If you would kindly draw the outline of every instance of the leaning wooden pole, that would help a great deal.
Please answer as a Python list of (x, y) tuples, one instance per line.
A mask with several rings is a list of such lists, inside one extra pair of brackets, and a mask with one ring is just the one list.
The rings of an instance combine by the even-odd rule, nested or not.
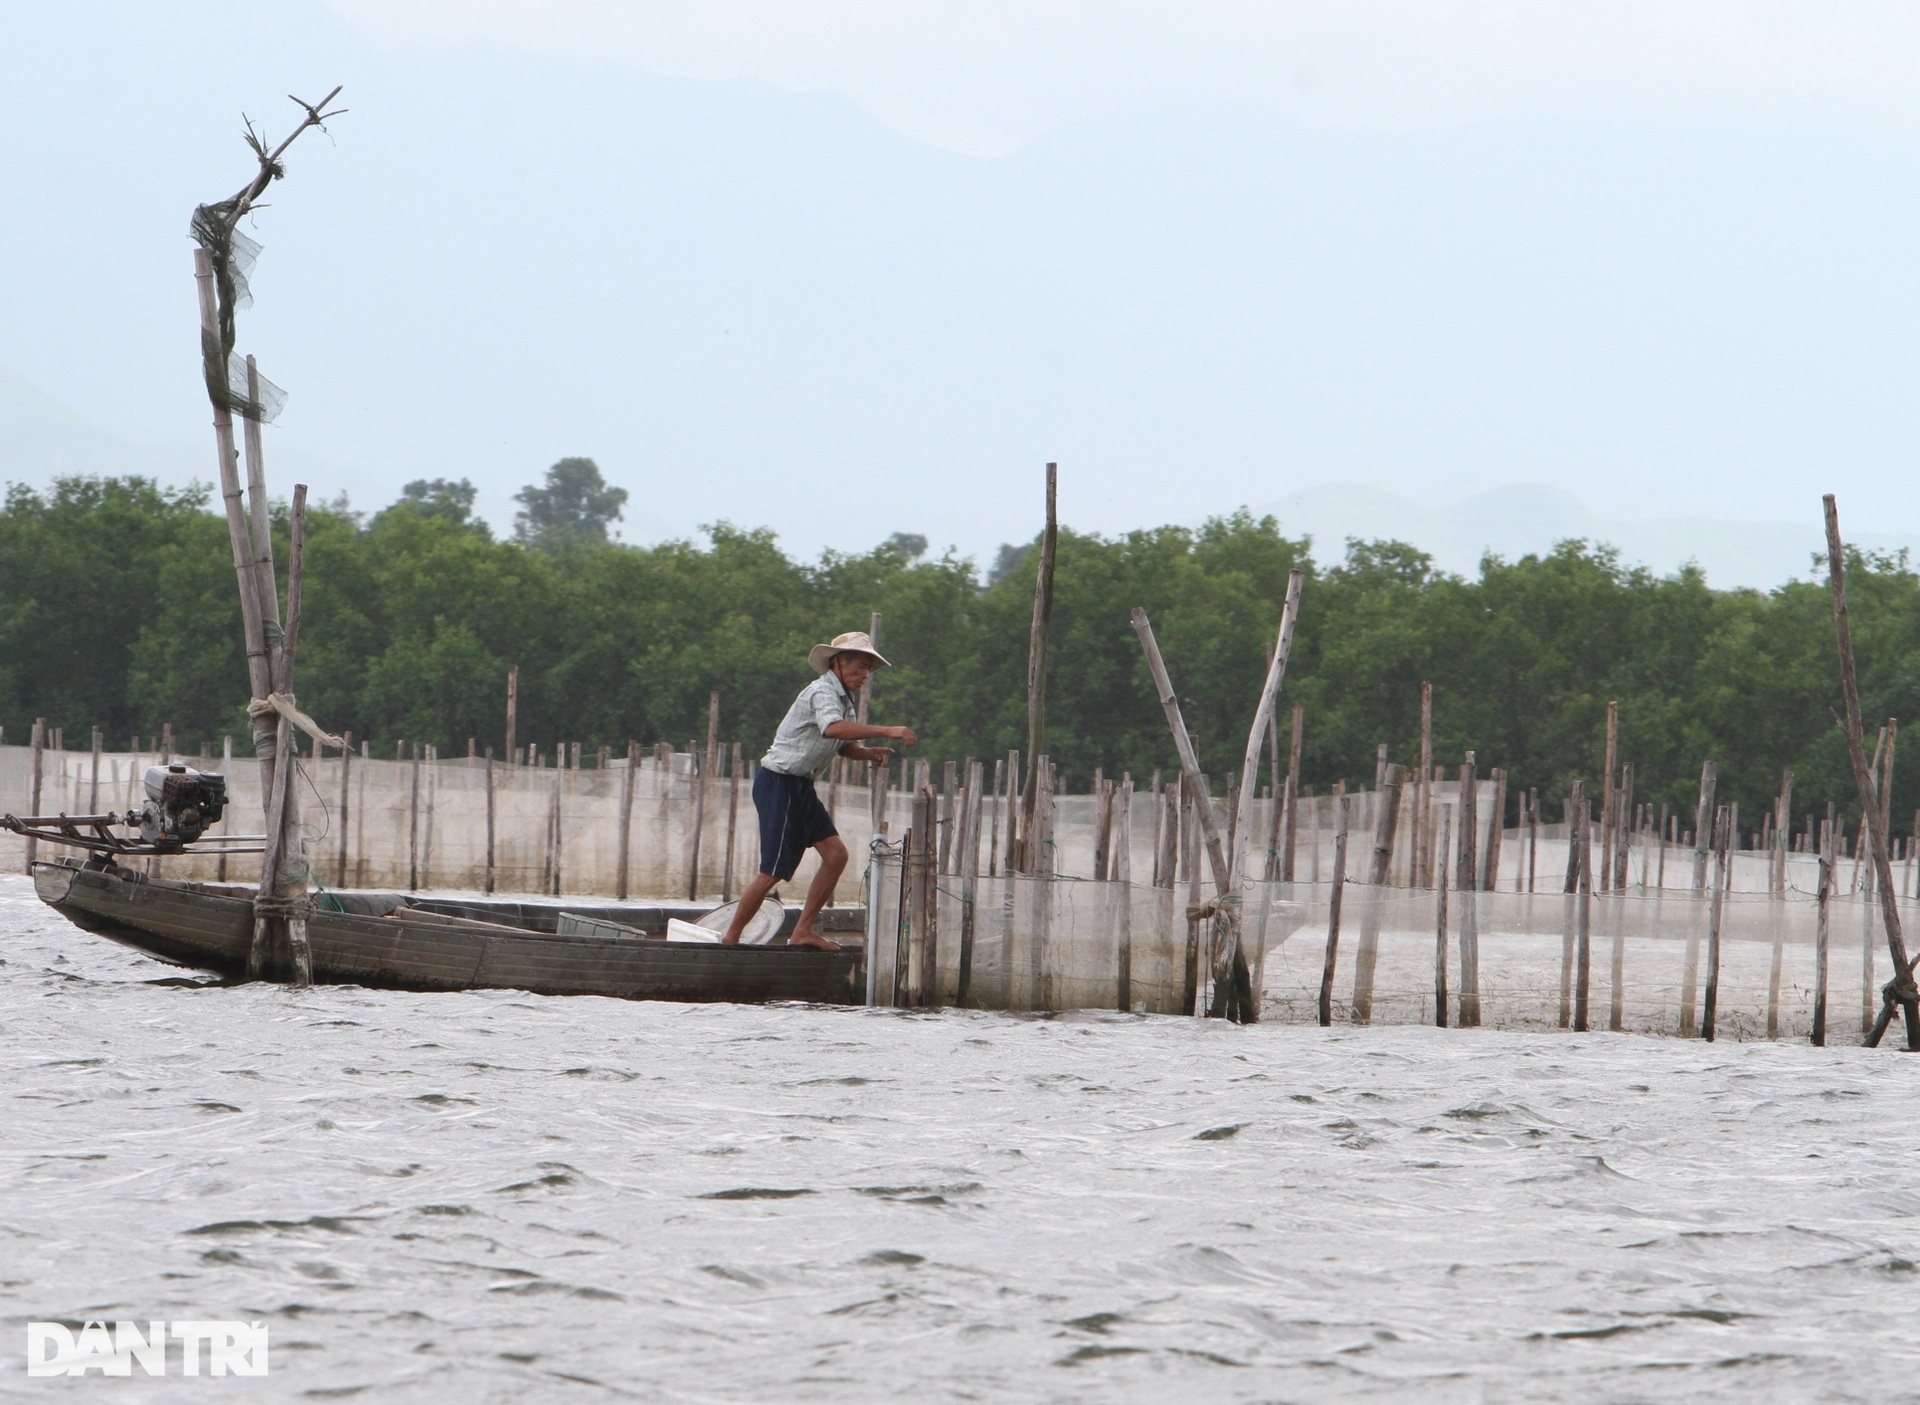
[(1887, 846), (1886, 825), (1865, 757), (1859, 694), (1845, 586), (1845, 565), (1834, 494), (1823, 497), (1829, 560), (1829, 569), (1845, 712), (1843, 719), (1850, 761), (1862, 810), (1862, 840), (1869, 844), (1894, 976), (1883, 989), (1883, 1006), (1866, 1042), (1869, 1048), (1878, 1046), (1897, 1004), (1904, 1016), (1909, 1050), (1920, 1050), (1920, 990), (1916, 988), (1902, 933), (1897, 890), (1893, 884)]
[(1234, 827), (1236, 842), (1229, 858), (1229, 891), (1237, 888), (1246, 875), (1246, 859), (1252, 828), (1252, 817), (1258, 788), (1252, 779), (1257, 776), (1260, 754), (1272, 725), (1279, 693), (1285, 676), (1299, 610), (1304, 572), (1296, 567), (1289, 575), (1277, 642), (1271, 658), (1243, 755), (1238, 806)]
[(1149, 620), (1144, 609), (1136, 607), (1131, 614), (1132, 625), (1143, 646), (1151, 676), (1170, 728), (1181, 764), (1184, 787), (1191, 801), (1200, 827), (1217, 892), (1223, 894), (1231, 891), (1231, 875), (1197, 757)]
[(1045, 747), (1045, 712), (1047, 659), (1054, 594), (1054, 572), (1057, 544), (1057, 463), (1046, 464), (1046, 516), (1036, 581), (1029, 645), (1027, 757), (1028, 770), (1022, 826), (1019, 872), (1031, 872), (1039, 857), (1032, 844), (1033, 819), (1038, 796), (1037, 767)]

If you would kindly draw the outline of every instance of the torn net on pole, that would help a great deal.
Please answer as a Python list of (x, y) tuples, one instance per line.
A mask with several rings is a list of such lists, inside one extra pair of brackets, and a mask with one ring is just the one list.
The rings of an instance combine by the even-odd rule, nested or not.
[(211, 403), (243, 418), (264, 423), (273, 423), (284, 408), (286, 392), (255, 371), (251, 388), (245, 358), (235, 352), (235, 309), (252, 305), (248, 278), (261, 250), (261, 244), (235, 229), (235, 202), (231, 199), (196, 207), (190, 223), (190, 236), (208, 253), (214, 275), (219, 328), (217, 337), (202, 331), (203, 373)]

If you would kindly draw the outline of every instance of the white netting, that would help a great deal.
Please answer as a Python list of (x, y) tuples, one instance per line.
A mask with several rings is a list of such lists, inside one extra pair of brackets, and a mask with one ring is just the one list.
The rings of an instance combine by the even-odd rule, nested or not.
[[(939, 878), (933, 962), (942, 1004), (958, 999), (963, 935), (972, 924), (968, 1004), (1010, 1010), (1085, 1008), (1177, 1012), (1188, 1006), (1190, 945), (1200, 951), (1197, 999), (1206, 1004), (1208, 923), (1191, 932), (1186, 910), (1195, 855), (1183, 822), (1173, 864), (1152, 883), (1167, 811), (1149, 791), (1135, 796), (1125, 838), (1135, 882), (1092, 881), (1099, 807), (1092, 796), (1054, 797), (1050, 876), (1006, 878), (1007, 800), (991, 798), (982, 811), (978, 873), (970, 888), (952, 844)], [(303, 757), (303, 804), (315, 881), (322, 887), (483, 889), (487, 878), (487, 766), (482, 760), (398, 761)], [(1695, 888), (1696, 852), (1637, 834), (1629, 851), (1626, 892), (1594, 894), (1590, 918), (1589, 1027), (1678, 1034), (1697, 1032), (1707, 983), (1707, 898)], [(1735, 853), (1722, 924), (1716, 1032), (1724, 1038), (1806, 1037), (1812, 1020), (1817, 861), (1811, 854)], [(1494, 889), (1471, 894), (1478, 939), (1481, 1022), (1489, 1026), (1554, 1028), (1571, 1015), (1573, 902), (1561, 892), (1568, 857), (1564, 826), (1503, 831)], [(627, 765), (580, 769), (493, 765), (493, 887), (500, 893), (615, 894)], [(633, 775), (626, 888), (631, 898), (718, 900), (737, 893), (758, 865), (758, 830), (747, 776), (698, 779), (691, 754), (646, 755)], [(1410, 826), (1399, 827), (1386, 888), (1357, 883), (1371, 848), (1372, 795), (1350, 796), (1349, 865), (1332, 1007), (1335, 1022), (1424, 1023), (1435, 1019), (1436, 893), (1409, 886)], [(1292, 883), (1253, 882), (1243, 897), (1242, 933), (1266, 1020), (1316, 1019), (1332, 889), (1335, 806), (1323, 796), (1302, 806)], [(1828, 1038), (1853, 1042), (1876, 1011), (1889, 965), (1864, 866), (1850, 856), (1840, 862), (1830, 914)], [(892, 1000), (896, 944), (909, 954), (904, 989), (918, 990), (927, 936), (901, 924), (898, 855), (869, 868), (870, 787), (852, 782), (820, 787), (853, 856), (834, 901), (860, 904), (876, 893), (874, 982), (881, 1004)], [(89, 813), (134, 807), (151, 754), (103, 753), (97, 779), (89, 752), (44, 751), (40, 813)], [(167, 878), (253, 880), (258, 858), (189, 854), (156, 861)], [(233, 797), (224, 830), (256, 834), (261, 826), (256, 763), (238, 757), (226, 768)], [(0, 745), (0, 809), (30, 812), (32, 750)], [(1465, 895), (1450, 893), (1446, 975), (1450, 1023), (1458, 1023)], [(1254, 807), (1248, 871), (1265, 874), (1273, 811), (1266, 800)], [(1920, 925), (1910, 853), (1894, 869), (1910, 928)], [(910, 823), (912, 797), (893, 789), (886, 804), (888, 833), (898, 839)], [(25, 856), (21, 838), (0, 833), (0, 863), (17, 871)], [(816, 862), (810, 853), (787, 896), (803, 892)], [(220, 770), (220, 758), (184, 756), (190, 764)], [(939, 821), (951, 830), (952, 804), (943, 796)], [(1434, 787), (1436, 802), (1450, 802), (1458, 788)], [(1492, 789), (1481, 785), (1480, 810), (1491, 811)]]

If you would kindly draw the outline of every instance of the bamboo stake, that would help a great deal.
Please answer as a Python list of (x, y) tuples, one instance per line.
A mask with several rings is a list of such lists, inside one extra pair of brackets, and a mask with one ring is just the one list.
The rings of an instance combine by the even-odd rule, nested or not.
[(1817, 909), (1813, 1019), (1810, 1040), (1815, 1047), (1825, 1047), (1829, 982), (1830, 925), (1830, 905), (1837, 852), (1838, 826), (1833, 802), (1829, 802), (1826, 823), (1820, 835), (1818, 864)]
[[(1200, 864), (1197, 860), (1199, 817), (1199, 806), (1183, 785), (1175, 802), (1181, 805), (1182, 831), (1182, 848), (1187, 856), (1186, 871), (1188, 885), (1187, 902), (1187, 937), (1183, 994), (1185, 1012), (1196, 1017), (1204, 1013), (1200, 1005), (1200, 961), (1199, 940), (1202, 881)], [(1175, 787), (1169, 787), (1169, 796), (1176, 795)]]
[(279, 844), (290, 786), (288, 782), (293, 768), (291, 751), (292, 727), (281, 727), (278, 732), (279, 750), (268, 811), (260, 881), (255, 891), (253, 936), (248, 962), (248, 979), (272, 979), (278, 972), (280, 964), (275, 948), (273, 902), (279, 891)]
[[(250, 531), (242, 500), (231, 412), (223, 398), (213, 403), (218, 473), (229, 531), (229, 542), (240, 595), (244, 644), (252, 697), (265, 698), (272, 690), (272, 667), (263, 627)], [(197, 248), (193, 252), (203, 343), (221, 344), (212, 261), (207, 250)], [(263, 808), (271, 808), (276, 725), (265, 713), (252, 719), (252, 734), (261, 777)], [(222, 363), (218, 373), (224, 377), (227, 371)], [(210, 373), (215, 369), (209, 360), (207, 368)]]
[(1477, 1028), (1481, 1023), (1478, 955), (1477, 900), (1476, 893), (1478, 825), (1477, 812), (1477, 779), (1474, 753), (1469, 751), (1460, 770), (1460, 812), (1458, 824), (1458, 866), (1455, 885), (1459, 904), (1460, 985), (1459, 994), (1459, 1026), (1465, 1028)]
[(1696, 893), (1704, 893), (1707, 886), (1707, 865), (1715, 806), (1715, 794), (1717, 779), (1716, 763), (1710, 760), (1703, 763), (1694, 831), (1694, 846), (1692, 888)]
[(432, 888), (432, 847), (439, 772), (437, 746), (428, 743), (425, 748), (426, 770), (426, 797), (420, 865), (421, 888)]
[(1020, 794), (1021, 774), (1021, 759), (1018, 749), (1009, 749), (1006, 760), (1007, 774), (1007, 826), (1002, 871), (1010, 876), (1020, 871), (1019, 864), (1020, 843), (1019, 838), (1022, 803)]
[(1369, 886), (1355, 958), (1355, 974), (1351, 1016), (1353, 1024), (1370, 1024), (1378, 955), (1380, 925), (1396, 835), (1405, 768), (1389, 762), (1381, 768), (1381, 802), (1376, 811), (1371, 858), (1366, 880)]
[(1336, 970), (1347, 852), (1349, 801), (1344, 795), (1340, 800), (1334, 844), (1334, 861), (1333, 884), (1330, 902), (1328, 932), (1318, 1004), (1319, 1025), (1325, 1029), (1332, 1024), (1331, 999)]
[(551, 795), (551, 862), (552, 896), (559, 897), (563, 890), (564, 835), (563, 824), (563, 792), (565, 773), (560, 750), (556, 749)]
[(416, 741), (412, 745), (409, 798), (409, 833), (408, 844), (409, 866), (409, 891), (418, 891), (420, 884), (419, 845), (421, 809), (421, 744)]
[[(222, 775), (231, 779), (232, 773), (232, 737), (226, 734), (223, 738), (223, 764)], [(216, 878), (218, 882), (223, 884), (228, 881), (228, 857), (224, 845), (218, 859)], [(231, 814), (223, 812), (221, 823), (221, 834), (225, 836), (232, 833)], [(345, 808), (343, 803), (343, 844), (345, 832)], [(344, 877), (338, 886), (345, 886)], [(117, 763), (114, 771), (117, 776)]]
[(1431, 681), (1423, 681), (1421, 688), (1421, 712), (1420, 757), (1415, 813), (1420, 816), (1422, 827), (1416, 838), (1415, 848), (1416, 886), (1423, 887), (1433, 886), (1434, 868), (1431, 804), (1434, 765), (1432, 755), (1432, 720), (1433, 686)]
[(970, 761), (968, 771), (967, 793), (972, 799), (965, 808), (964, 841), (962, 859), (962, 912), (956, 997), (956, 1005), (964, 1009), (970, 1001), (975, 932), (977, 891), (980, 865), (980, 839), (983, 822), (982, 801), (991, 799), (980, 794), (985, 781), (984, 762)]
[(507, 677), (505, 735), (505, 753), (509, 768), (517, 769), (520, 763), (520, 753), (517, 741), (517, 701), (518, 665), (509, 668)]
[(1116, 890), (1119, 909), (1117, 915), (1117, 968), (1116, 991), (1118, 1012), (1125, 1014), (1132, 1010), (1131, 976), (1132, 972), (1131, 869), (1130, 842), (1133, 783), (1128, 776), (1123, 780), (1116, 797), (1113, 817), (1115, 825), (1111, 887)]
[(721, 900), (723, 904), (732, 901), (738, 819), (740, 804), (740, 786), (742, 763), (742, 745), (736, 741), (731, 744), (729, 763), (729, 789), (727, 831), (723, 864)]
[(1634, 830), (1634, 774), (1632, 763), (1624, 763), (1620, 769), (1619, 792), (1616, 797), (1615, 851), (1612, 859), (1614, 891), (1623, 892), (1629, 887), (1631, 847)]
[(1709, 1043), (1715, 1040), (1720, 961), (1721, 929), (1724, 897), (1731, 880), (1732, 813), (1728, 807), (1721, 807), (1716, 823), (1714, 886), (1710, 907), (1704, 1004), (1701, 1025), (1702, 1038)]
[[(485, 764), (486, 840), (484, 878), (484, 892), (492, 895), (496, 886), (496, 832), (497, 814), (493, 747), (485, 748)], [(620, 896), (624, 899), (625, 895), (623, 890)]]
[(630, 897), (630, 874), (632, 815), (640, 753), (637, 741), (630, 739), (627, 745), (627, 768), (622, 778), (619, 801), (618, 838), (618, 851), (616, 865), (616, 895), (618, 900), (624, 902)]
[(1891, 845), (1891, 809), (1893, 785), (1893, 771), (1898, 729), (1897, 719), (1889, 717), (1886, 723), (1886, 745), (1884, 763), (1880, 776), (1881, 832), (1884, 843)]
[[(274, 801), (263, 858), (261, 883), (256, 891), (254, 945), (248, 965), (252, 974), (271, 977), (279, 974), (271, 937), (277, 923), (285, 935), (286, 976), (297, 988), (311, 984), (311, 959), (306, 930), (306, 892), (310, 871), (300, 824), (300, 797), (295, 780), (297, 754), (292, 723), (280, 719), (272, 782)], [(286, 617), (269, 675), (273, 690), (291, 699), (302, 612), (307, 486), (296, 483), (292, 497)]]
[(1830, 494), (1824, 497), (1830, 573), (1845, 706), (1844, 722), (1849, 754), (1865, 822), (1860, 835), (1872, 852), (1893, 976), (1883, 994), (1884, 1004), (1866, 1043), (1876, 1047), (1898, 1004), (1904, 1016), (1909, 1049), (1920, 1049), (1920, 990), (1916, 989), (1902, 934), (1897, 893), (1892, 882), (1886, 842), (1886, 812), (1876, 805), (1872, 780), (1865, 767), (1861, 736), (1860, 705), (1845, 587), (1844, 561), (1835, 498)]
[(718, 775), (720, 766), (719, 735), (720, 694), (717, 689), (710, 692), (709, 702), (705, 774), (710, 777)]
[(1156, 884), (1171, 890), (1177, 886), (1177, 864), (1181, 818), (1179, 786), (1167, 785), (1160, 794), (1160, 817), (1156, 827), (1158, 837), (1155, 859)]
[[(1437, 875), (1436, 918), (1436, 937), (1434, 959), (1435, 1024), (1438, 1028), (1448, 1027), (1447, 941), (1448, 937), (1448, 889), (1445, 855), (1451, 844), (1452, 806), (1440, 806), (1439, 851), (1443, 857)], [(1431, 820), (1422, 829), (1431, 833)], [(1419, 789), (1427, 789), (1423, 783)]]
[(347, 862), (350, 821), (349, 803), (350, 799), (350, 772), (352, 753), (352, 734), (350, 730), (342, 732), (341, 774), (338, 805), (340, 830), (335, 852), (334, 875), (336, 888), (347, 887)]
[(1183, 780), (1194, 805), (1218, 894), (1232, 891), (1231, 871), (1215, 822), (1209, 796), (1200, 786), (1200, 768), (1190, 735), (1185, 726), (1177, 696), (1173, 690), (1146, 612), (1136, 606), (1132, 613), (1132, 625), (1145, 651), (1150, 672), (1173, 736), (1182, 767)]
[[(1620, 912), (1616, 907), (1610, 946), (1609, 989), (1609, 1030), (1614, 1033), (1623, 1031), (1625, 931)], [(1624, 857), (1626, 838), (1629, 829), (1624, 816), (1631, 781), (1626, 781), (1616, 793), (1614, 834), (1616, 853), (1606, 856), (1605, 861), (1613, 871), (1614, 892), (1623, 893), (1625, 889), (1625, 870)], [(1630, 776), (1631, 766), (1623, 768), (1623, 775)]]
[[(247, 501), (251, 540), (251, 560), (264, 637), (270, 662), (281, 652), (283, 637), (271, 536), (260, 422), (256, 416), (242, 415), (242, 428), (247, 474)], [(254, 357), (249, 355), (245, 358), (248, 403), (255, 406), (259, 405), (259, 379)]]
[(1656, 888), (1664, 891), (1664, 873), (1667, 850), (1671, 835), (1671, 829), (1678, 816), (1670, 816), (1667, 804), (1663, 802), (1660, 808), (1658, 864)]
[[(923, 939), (919, 961), (916, 1004), (932, 1009), (938, 1005), (939, 875), (938, 865), (939, 841), (936, 835), (938, 824), (935, 818), (922, 851)], [(930, 820), (939, 814), (939, 798), (929, 782), (922, 785)]]
[(1283, 882), (1291, 883), (1295, 881), (1295, 869), (1298, 835), (1298, 809), (1300, 797), (1299, 778), (1303, 738), (1303, 708), (1297, 704), (1293, 709), (1286, 788), (1285, 820), (1280, 877)]
[(88, 813), (99, 813), (99, 788), (100, 766), (103, 738), (102, 730), (96, 725), (92, 730), (91, 753), (91, 772)]
[(1591, 956), (1592, 847), (1590, 833), (1591, 820), (1586, 802), (1582, 796), (1574, 822), (1573, 861), (1577, 866), (1576, 925), (1573, 1031), (1587, 1032), (1589, 1027)]
[(1286, 672), (1299, 608), (1304, 572), (1297, 567), (1290, 572), (1278, 635), (1243, 755), (1238, 801), (1232, 833), (1236, 836), (1230, 857), (1227, 891), (1238, 891), (1246, 870), (1245, 846), (1252, 827), (1252, 813), (1260, 753), (1271, 727), (1279, 693)]
[(1040, 758), (1045, 748), (1046, 667), (1054, 593), (1054, 574), (1057, 543), (1057, 517), (1056, 512), (1057, 464), (1050, 462), (1046, 466), (1046, 518), (1036, 584), (1029, 643), (1027, 748), (1029, 771), (1022, 828), (1029, 841), (1021, 847), (1018, 871), (1031, 872), (1039, 856), (1032, 851), (1030, 840), (1039, 788), (1035, 783)]
[[(42, 804), (44, 756), (47, 729), (45, 717), (37, 717), (33, 723), (30, 742), (32, 749), (29, 813), (40, 815)], [(24, 872), (31, 874), (37, 857), (37, 840), (30, 834), (25, 841), (25, 861)]]
[[(1867, 860), (1868, 848), (1866, 841), (1867, 828), (1863, 827), (1853, 848), (1853, 867), (1848, 889), (1850, 893), (1859, 893), (1871, 882), (1870, 867)], [(1868, 774), (1877, 791), (1878, 779), (1881, 770), (1886, 738), (1886, 731), (1884, 724), (1878, 731), (1876, 743), (1868, 768)]]
[(693, 800), (693, 813), (689, 846), (688, 871), (688, 902), (697, 900), (700, 860), (704, 830), (706, 786), (701, 754), (690, 746), (690, 784)]
[(1111, 836), (1113, 793), (1112, 783), (1104, 780), (1101, 770), (1096, 768), (1092, 797), (1094, 805), (1093, 844), (1093, 870), (1091, 876), (1095, 882), (1106, 880)]
[(1611, 891), (1616, 821), (1615, 808), (1618, 729), (1618, 700), (1610, 700), (1607, 704), (1603, 793), (1601, 801), (1602, 830), (1601, 863), (1598, 888), (1601, 892)]
[(1507, 772), (1501, 768), (1493, 768), (1490, 773), (1495, 783), (1494, 803), (1488, 829), (1484, 890), (1491, 892), (1498, 890), (1498, 875), (1501, 858), (1507, 795)]

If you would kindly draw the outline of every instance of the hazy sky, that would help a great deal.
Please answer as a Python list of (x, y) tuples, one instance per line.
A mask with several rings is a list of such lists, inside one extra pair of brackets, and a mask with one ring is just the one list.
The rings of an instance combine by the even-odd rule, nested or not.
[[(276, 464), (375, 507), (412, 476), (471, 476), (503, 524), (515, 489), (563, 454), (588, 453), (633, 494), (630, 536), (725, 518), (776, 527), (792, 548), (857, 547), (904, 529), (978, 553), (1033, 532), (1041, 462), (1060, 460), (1067, 521), (1109, 531), (1277, 501), (1314, 484), (1351, 479), (1437, 502), (1517, 480), (1555, 484), (1612, 518), (1671, 515), (1813, 521), (1827, 488), (1864, 524), (1915, 529), (1916, 224), (1920, 218), (1920, 7), (1868, 4), (798, 4), (437, 3), (108, 3), (6, 7), (0, 55), (0, 172), (16, 216), (0, 228), (0, 362), (114, 434), (208, 464), (185, 225), (193, 204), (230, 193), (246, 176), (240, 113), (278, 133), (302, 96), (345, 82), (349, 116), (303, 141), (252, 231), (266, 246), (240, 339), (293, 397), (268, 442)], [(38, 463), (0, 461), (0, 477), (44, 477)]]

